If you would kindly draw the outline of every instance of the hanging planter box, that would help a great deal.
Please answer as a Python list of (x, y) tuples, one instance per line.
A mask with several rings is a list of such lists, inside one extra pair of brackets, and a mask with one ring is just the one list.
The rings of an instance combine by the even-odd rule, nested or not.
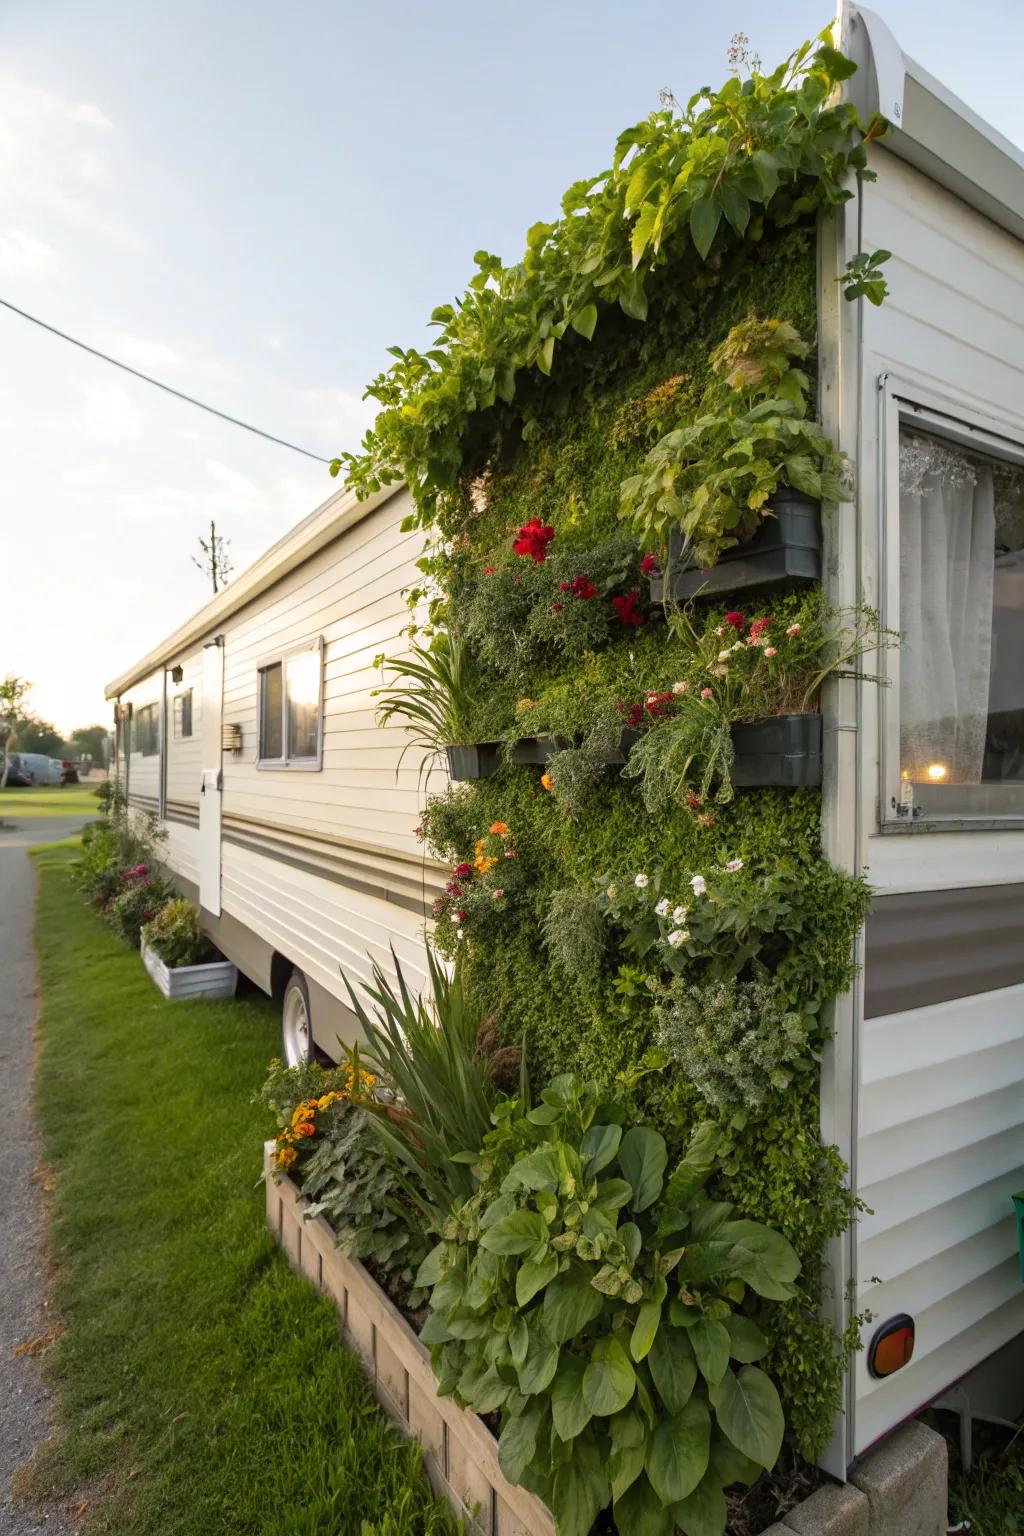
[(677, 602), (697, 597), (712, 598), (739, 592), (754, 593), (821, 581), (822, 569), (820, 503), (790, 488), (779, 488), (769, 504), (776, 515), (765, 519), (751, 541), (724, 552), (714, 566), (704, 571), (683, 559), (683, 536), (677, 528), (671, 533), (667, 578), (663, 572), (649, 578), (651, 602), (664, 602), (666, 594)]
[(501, 742), (483, 742), (485, 743), (450, 745), (445, 748), (449, 774), (453, 782), (489, 778), (499, 766)]
[(817, 787), (822, 783), (822, 718), (820, 714), (789, 714), (733, 725), (731, 732), (735, 755), (731, 776), (734, 787)]
[(141, 955), (144, 966), (164, 997), (172, 1000), (203, 997), (213, 999), (232, 998), (236, 992), (238, 973), (236, 967), (224, 959), (201, 964), (171, 968), (143, 941), (141, 945)]
[(404, 1317), (359, 1262), (345, 1257), (336, 1247), (332, 1231), (321, 1218), (307, 1219), (307, 1205), (290, 1178), (272, 1179), (273, 1141), (264, 1144), (267, 1224), (273, 1237), (283, 1247), (293, 1267), (335, 1301), (346, 1342), (359, 1358), (381, 1406), (405, 1434), (420, 1440), (424, 1468), (438, 1495), (448, 1499), (472, 1536), (555, 1536), (555, 1521), (546, 1507), (527, 1490), (509, 1483), (499, 1469), (496, 1440), (479, 1416), (438, 1395), (428, 1352)]

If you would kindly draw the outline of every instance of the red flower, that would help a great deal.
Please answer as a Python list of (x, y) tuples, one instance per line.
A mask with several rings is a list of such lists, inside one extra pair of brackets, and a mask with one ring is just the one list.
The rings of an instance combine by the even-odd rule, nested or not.
[(461, 879), (468, 878), (472, 873), (472, 865), (466, 861), (456, 866), (452, 872), (454, 878)]
[(769, 629), (771, 621), (769, 618), (760, 618), (755, 620), (751, 623), (749, 633), (752, 638), (756, 638)]
[(693, 791), (689, 791), (685, 797), (685, 803), (691, 810), (699, 808), (701, 802), (699, 798)]
[(518, 529), (518, 536), (513, 547), (515, 553), (532, 559), (537, 563), (541, 563), (546, 559), (547, 547), (555, 535), (555, 529), (549, 525), (543, 525), (539, 518), (534, 518)]
[(643, 614), (637, 611), (636, 606), (639, 600), (639, 594), (634, 591), (624, 596), (617, 596), (612, 599), (613, 604), (620, 620), (625, 626), (641, 626), (645, 621)]
[(647, 553), (642, 560), (639, 567), (644, 575), (660, 574), (660, 565), (654, 553)]
[(729, 612), (725, 617), (725, 622), (738, 631), (742, 631), (746, 623), (745, 615), (737, 611)]
[(568, 582), (559, 582), (559, 590), (563, 592), (568, 592), (572, 589)]
[(463, 889), (461, 885), (457, 881), (453, 880), (446, 885), (447, 893), (454, 896), (461, 896)]
[(564, 605), (560, 603), (555, 603), (550, 606), (550, 611), (557, 613), (558, 612), (562, 611)]
[(488, 566), (483, 569), (483, 574), (494, 574), (497, 568), (494, 566)]
[(629, 710), (627, 719), (629, 729), (635, 729), (642, 723), (644, 715), (644, 706), (639, 704), (633, 704)]
[(589, 579), (581, 576), (575, 579), (569, 588), (575, 596), (583, 600), (589, 600), (597, 596), (597, 589)]
[(433, 916), (436, 920), (441, 915), (443, 908), (443, 903), (441, 899), (436, 899), (433, 904)]

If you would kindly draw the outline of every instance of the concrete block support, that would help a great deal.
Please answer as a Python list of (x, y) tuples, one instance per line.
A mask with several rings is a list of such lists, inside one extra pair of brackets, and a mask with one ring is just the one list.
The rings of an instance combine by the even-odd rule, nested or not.
[(849, 1484), (823, 1486), (797, 1507), (783, 1516), (783, 1528), (800, 1536), (871, 1536), (869, 1504), (865, 1493)]
[(942, 1436), (916, 1420), (900, 1428), (868, 1455), (852, 1474), (851, 1483), (866, 1496), (870, 1513), (868, 1536), (945, 1536), (948, 1523), (947, 1483), (948, 1461), (946, 1442)]

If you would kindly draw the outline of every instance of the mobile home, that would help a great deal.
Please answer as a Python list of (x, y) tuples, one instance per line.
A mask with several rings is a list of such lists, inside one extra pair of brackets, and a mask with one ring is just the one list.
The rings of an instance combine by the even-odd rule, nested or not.
[[(819, 405), (824, 425), (855, 463), (856, 502), (824, 518), (823, 585), (836, 605), (871, 604), (904, 643), (878, 660), (889, 686), (839, 681), (825, 699), (823, 832), (827, 854), (838, 867), (867, 872), (875, 893), (856, 984), (838, 1004), (822, 1082), (822, 1135), (840, 1148), (867, 1212), (832, 1254), (834, 1296), (912, 1332), (913, 1357), (894, 1375), (873, 1375), (868, 1352), (857, 1357), (828, 1465), (839, 1476), (880, 1437), (990, 1359), (1010, 1359), (1024, 1332), (1024, 1301), (1009, 1197), (1024, 1178), (1024, 156), (904, 54), (874, 13), (850, 6), (842, 18), (845, 49), (861, 66), (848, 87), (863, 113), (881, 112), (892, 130), (870, 149), (871, 179), (820, 229), (818, 261)], [(223, 952), (282, 1005), (285, 1049), (291, 1060), (352, 1030), (341, 972), (357, 981), (394, 952), (411, 978), (423, 975), (425, 926), (446, 874), (417, 845), (418, 765), (399, 730), (374, 728), (374, 655), (398, 652), (422, 536), (400, 531), (411, 497), (401, 486), (363, 500), (339, 491), (168, 639), (113, 681), (118, 769), (132, 807), (157, 814), (167, 833), (166, 861)], [(890, 296), (882, 307), (844, 303), (837, 279), (857, 252), (888, 249)]]

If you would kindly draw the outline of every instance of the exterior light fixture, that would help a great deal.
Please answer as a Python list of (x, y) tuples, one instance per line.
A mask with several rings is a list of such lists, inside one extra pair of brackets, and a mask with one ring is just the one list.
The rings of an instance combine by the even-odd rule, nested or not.
[(929, 764), (926, 771), (929, 779), (934, 782), (940, 782), (946, 778), (948, 773), (947, 765), (938, 762)]
[(893, 1374), (905, 1366), (912, 1357), (915, 1339), (915, 1324), (913, 1318), (904, 1313), (887, 1320), (874, 1334), (868, 1352), (868, 1369), (872, 1377), (883, 1378)]

